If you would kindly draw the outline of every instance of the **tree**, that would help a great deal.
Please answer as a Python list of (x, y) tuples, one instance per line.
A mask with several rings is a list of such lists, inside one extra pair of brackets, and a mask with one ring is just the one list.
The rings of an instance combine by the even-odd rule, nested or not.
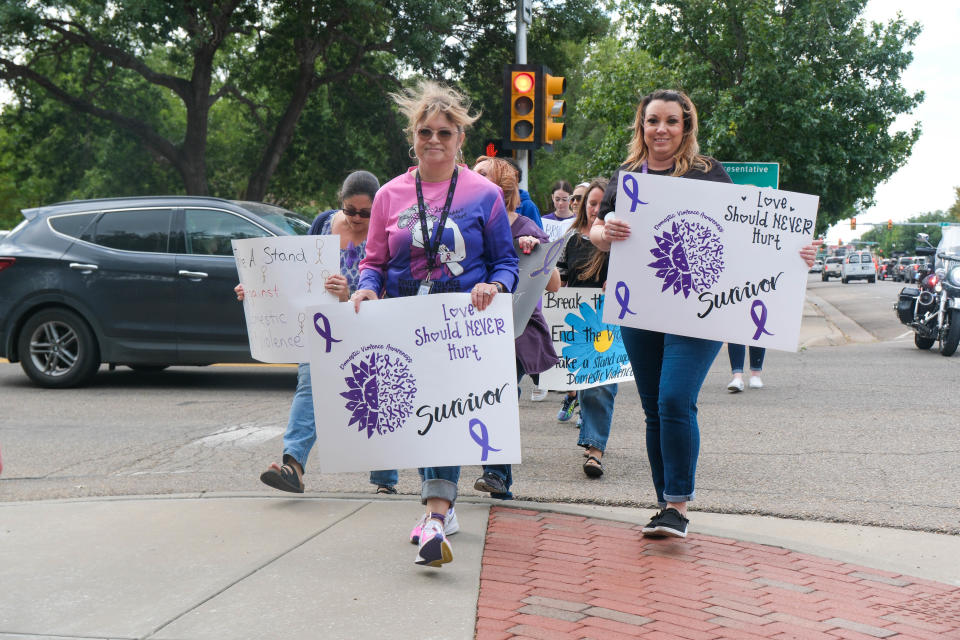
[(697, 105), (701, 124), (700, 143), (705, 152), (722, 160), (776, 161), (780, 163), (780, 186), (784, 189), (820, 195), (818, 232), (872, 204), (875, 187), (905, 163), (920, 132), (919, 124), (904, 132), (891, 131), (897, 116), (910, 113), (922, 100), (922, 92), (911, 94), (900, 85), (900, 75), (913, 58), (909, 50), (920, 31), (919, 23), (907, 24), (900, 17), (885, 24), (866, 25), (860, 16), (867, 0), (624, 0), (624, 33), (633, 34), (635, 47), (645, 49), (662, 68), (672, 70), (676, 87), (685, 90)]
[(209, 194), (208, 158), (211, 110), (225, 98), (243, 106), (247, 117), (238, 123), (256, 133), (254, 146), (245, 150), (251, 166), (243, 198), (262, 200), (312, 94), (321, 86), (341, 84), (360, 74), (374, 83), (384, 80), (383, 55), (392, 56), (390, 68), (399, 60), (413, 68), (432, 65), (447, 27), (459, 17), (459, 3), (415, 0), (280, 0), (264, 3), (251, 0), (129, 0), (120, 4), (106, 0), (62, 0), (40, 4), (27, 0), (8, 0), (0, 10), (0, 78), (12, 87), (22, 105), (34, 105), (50, 97), (75, 112), (100, 119), (136, 138), (150, 154), (177, 171), (188, 194)]

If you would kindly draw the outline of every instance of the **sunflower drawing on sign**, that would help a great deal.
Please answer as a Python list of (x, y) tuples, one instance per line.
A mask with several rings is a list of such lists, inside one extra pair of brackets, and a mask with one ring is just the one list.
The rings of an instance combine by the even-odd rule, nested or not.
[[(674, 296), (682, 293), (685, 298), (689, 296), (691, 290), (699, 293), (707, 290), (718, 281), (724, 268), (724, 248), (719, 236), (708, 227), (694, 220), (681, 218), (672, 224), (671, 231), (664, 231), (662, 235), (654, 235), (657, 246), (650, 251), (657, 260), (646, 265), (657, 270), (655, 276), (664, 280), (661, 292), (665, 292), (672, 287)], [(697, 214), (699, 212), (682, 212)]]
[(403, 358), (391, 353), (374, 350), (350, 363), (352, 375), (345, 378), (348, 390), (339, 394), (347, 400), (345, 408), (352, 413), (348, 427), (357, 423), (359, 432), (366, 432), (368, 440), (374, 433), (384, 435), (402, 427), (413, 411), (413, 400), (417, 391), (416, 381)]
[(567, 371), (576, 374), (588, 374), (598, 370), (620, 365), (628, 360), (622, 339), (619, 326), (603, 323), (601, 319), (605, 297), (601, 296), (596, 310), (583, 301), (579, 306), (580, 314), (572, 313), (566, 314), (565, 321), (571, 330), (564, 333), (568, 346), (563, 347), (562, 355), (568, 362)]

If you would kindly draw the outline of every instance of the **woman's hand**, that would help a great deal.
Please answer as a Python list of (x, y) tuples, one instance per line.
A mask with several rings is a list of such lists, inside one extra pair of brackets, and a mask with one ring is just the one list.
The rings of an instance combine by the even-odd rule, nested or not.
[(823, 239), (813, 240), (812, 243), (801, 248), (799, 254), (806, 264), (808, 268), (814, 264), (819, 246), (823, 244)]
[(367, 289), (358, 289), (350, 298), (353, 302), (355, 310), (358, 314), (360, 303), (365, 300), (377, 300), (377, 295), (374, 291)]
[(522, 236), (518, 238), (518, 244), (521, 250), (525, 254), (530, 254), (531, 252), (540, 242), (538, 239), (532, 236)]
[(242, 284), (238, 284), (234, 289), (237, 296), (237, 301), (243, 301), (245, 296), (244, 288)]
[(345, 302), (350, 299), (349, 288), (346, 278), (340, 274), (333, 274), (326, 279), (324, 286), (327, 292), (337, 297), (340, 302)]
[(477, 310), (482, 311), (486, 309), (499, 291), (496, 285), (488, 283), (478, 283), (471, 291), (471, 301), (473, 305)]
[(631, 231), (629, 222), (608, 215), (607, 221), (601, 221), (602, 229), (602, 237), (609, 243), (628, 239)]

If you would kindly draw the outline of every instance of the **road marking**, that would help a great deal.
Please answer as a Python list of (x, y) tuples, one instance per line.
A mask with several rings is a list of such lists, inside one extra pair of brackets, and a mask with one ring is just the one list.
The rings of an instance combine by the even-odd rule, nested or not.
[(233, 444), (239, 446), (252, 446), (257, 445), (282, 435), (286, 427), (274, 426), (253, 426), (240, 426), (228, 427), (190, 443), (194, 445), (201, 445), (209, 447), (215, 447), (227, 444)]

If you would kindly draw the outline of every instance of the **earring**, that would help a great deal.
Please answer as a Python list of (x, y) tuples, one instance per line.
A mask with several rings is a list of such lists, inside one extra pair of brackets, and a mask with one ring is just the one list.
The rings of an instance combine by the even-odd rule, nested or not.
[(411, 160), (416, 160), (417, 158), (415, 151), (414, 146), (411, 145), (408, 150), (408, 155)]
[(462, 147), (458, 147), (457, 156), (456, 160), (458, 164), (465, 164), (465, 161), (462, 150)]

